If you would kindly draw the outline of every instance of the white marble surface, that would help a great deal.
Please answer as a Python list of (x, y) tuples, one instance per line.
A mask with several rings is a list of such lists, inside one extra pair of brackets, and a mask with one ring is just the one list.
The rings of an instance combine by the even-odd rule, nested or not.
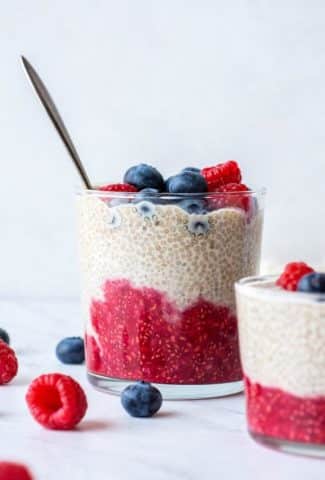
[[(64, 336), (82, 333), (78, 300), (68, 299), (37, 299), (2, 297), (0, 301), (0, 325), (8, 329), (12, 338), (12, 344), (19, 356), (20, 367), (19, 374), (12, 384), (0, 388), (0, 422), (1, 438), (0, 459), (9, 459), (23, 461), (32, 468), (36, 480), (106, 479), (123, 480), (202, 480), (215, 478), (219, 479), (264, 480), (288, 480), (291, 476), (298, 480), (320, 480), (324, 478), (324, 463), (320, 460), (300, 458), (274, 452), (255, 444), (246, 434), (243, 396), (194, 402), (165, 402), (159, 415), (151, 419), (134, 419), (128, 416), (121, 407), (118, 398), (94, 391), (87, 382), (83, 366), (67, 367), (57, 361), (54, 354), (55, 344)], [(57, 371), (67, 373), (78, 379), (87, 392), (89, 403), (87, 416), (75, 432), (54, 432), (43, 429), (29, 416), (24, 399), (25, 390), (32, 379), (42, 373)]]

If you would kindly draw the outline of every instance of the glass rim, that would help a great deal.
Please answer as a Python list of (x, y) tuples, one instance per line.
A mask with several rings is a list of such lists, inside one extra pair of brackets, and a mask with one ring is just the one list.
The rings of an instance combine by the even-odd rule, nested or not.
[[(248, 197), (258, 196), (260, 197), (264, 197), (267, 191), (266, 187), (260, 187), (262, 188), (253, 189), (248, 191), (238, 192), (214, 192), (192, 193), (173, 193), (167, 192), (147, 193), (143, 200), (150, 198), (169, 199), (175, 198), (176, 199), (201, 198), (213, 198), (222, 196), (223, 197), (234, 197), (240, 195), (244, 195)], [(105, 197), (118, 198), (134, 198), (142, 191), (134, 192), (123, 192), (107, 191), (96, 189), (88, 189), (85, 188), (77, 190), (77, 195), (84, 195)]]
[(269, 299), (281, 300), (291, 302), (312, 302), (310, 303), (316, 302), (318, 303), (325, 302), (325, 293), (314, 293), (291, 291), (283, 289), (277, 289), (275, 290), (259, 288), (254, 287), (254, 283), (267, 282), (275, 282), (279, 278), (280, 274), (270, 274), (268, 275), (262, 275), (245, 277), (235, 282), (235, 288), (236, 292), (244, 292), (250, 294), (259, 298), (266, 297)]

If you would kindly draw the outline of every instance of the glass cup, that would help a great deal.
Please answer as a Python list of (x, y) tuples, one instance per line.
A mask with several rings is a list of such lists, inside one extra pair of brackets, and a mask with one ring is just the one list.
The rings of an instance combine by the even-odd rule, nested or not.
[(189, 194), (153, 194), (149, 195), (84, 190), (77, 196), (78, 207), (83, 309), (86, 325), (85, 343), (88, 378), (95, 387), (113, 393), (119, 393), (132, 381), (144, 380), (157, 384), (165, 399), (205, 398), (237, 393), (243, 388), (241, 367), (239, 353), (234, 288), (234, 282), (245, 276), (255, 274), (259, 267), (263, 217), (264, 192)]
[(286, 291), (275, 285), (276, 275), (243, 279), (236, 284), (236, 291), (241, 357), (245, 381), (246, 405), (248, 428), (252, 438), (264, 444), (288, 452), (325, 457), (325, 298), (325, 294), (314, 294)]

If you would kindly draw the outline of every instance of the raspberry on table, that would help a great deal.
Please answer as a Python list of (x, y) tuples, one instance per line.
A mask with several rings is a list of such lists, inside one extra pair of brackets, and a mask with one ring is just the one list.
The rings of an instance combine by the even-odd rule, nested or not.
[(136, 187), (132, 185), (125, 183), (119, 183), (115, 184), (110, 184), (98, 187), (100, 191), (105, 191), (110, 192), (108, 191), (115, 192), (129, 192), (131, 193), (136, 192), (138, 191)]
[(0, 480), (33, 480), (32, 476), (27, 467), (21, 464), (13, 462), (4, 461), (0, 461)]
[(2, 340), (0, 340), (0, 385), (8, 383), (15, 377), (18, 371), (18, 361), (15, 354), (14, 350)]
[(41, 375), (30, 384), (26, 396), (27, 404), (31, 413), (35, 420), (43, 426), (50, 429), (65, 430), (73, 429), (81, 420), (84, 416), (88, 407), (86, 396), (80, 385), (72, 377), (57, 373)]
[(314, 272), (314, 269), (310, 267), (310, 266), (303, 262), (291, 262), (286, 265), (284, 271), (277, 280), (275, 284), (286, 290), (292, 291), (296, 291), (299, 280), (306, 274)]
[(240, 183), (242, 178), (241, 171), (236, 161), (231, 160), (224, 163), (218, 164), (215, 166), (203, 168), (201, 171), (201, 175), (205, 178), (208, 186), (208, 192), (216, 191), (220, 187), (227, 184), (232, 183)]

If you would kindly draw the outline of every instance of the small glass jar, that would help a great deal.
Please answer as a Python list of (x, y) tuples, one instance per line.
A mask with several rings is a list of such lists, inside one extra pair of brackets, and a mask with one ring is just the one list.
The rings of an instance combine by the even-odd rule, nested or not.
[(263, 192), (192, 194), (153, 194), (144, 196), (137, 194), (85, 190), (78, 195), (79, 228), (83, 308), (86, 325), (86, 360), (89, 380), (95, 387), (113, 393), (119, 393), (132, 381), (143, 380), (157, 384), (165, 399), (205, 398), (236, 393), (242, 390), (242, 373), (239, 355), (234, 289), (234, 282), (245, 276), (257, 273), (259, 266), (263, 216)]
[(245, 381), (245, 386), (248, 428), (252, 438), (264, 444), (288, 452), (314, 456), (325, 457), (325, 294), (314, 294), (286, 291), (275, 285), (276, 277), (271, 276), (243, 279), (236, 284), (236, 291), (241, 357)]

